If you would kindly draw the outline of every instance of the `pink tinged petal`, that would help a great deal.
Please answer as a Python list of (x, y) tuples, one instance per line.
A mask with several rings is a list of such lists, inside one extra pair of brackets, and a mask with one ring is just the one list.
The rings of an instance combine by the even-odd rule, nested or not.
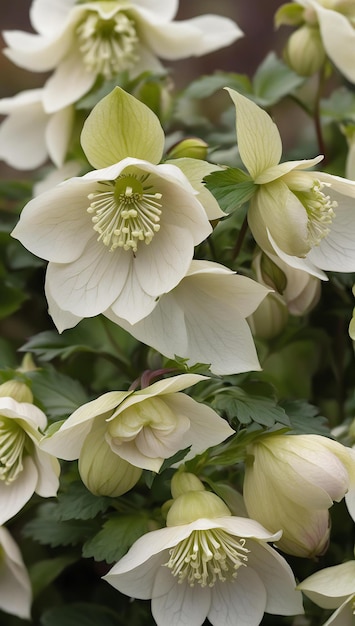
[(261, 175), (264, 171), (278, 164), (280, 160), (282, 151), (282, 145), (279, 131), (269, 115), (254, 103), (237, 92), (231, 89), (227, 89), (236, 107), (236, 123), (237, 141), (241, 159), (252, 177), (254, 179)]
[(4, 481), (0, 481), (0, 499), (1, 503), (0, 514), (0, 525), (4, 524), (20, 511), (33, 495), (36, 487), (38, 476), (38, 471), (31, 457), (28, 456), (23, 459), (23, 469), (16, 479), (10, 485), (6, 485)]
[(76, 49), (72, 48), (71, 50), (59, 65), (53, 74), (47, 81), (44, 87), (43, 100), (43, 104), (46, 111), (50, 113), (60, 110), (77, 101), (92, 88), (96, 79), (96, 73), (88, 71)]
[(44, 72), (53, 69), (60, 61), (70, 48), (72, 38), (72, 34), (70, 30), (66, 30), (61, 33), (59, 37), (53, 40), (47, 36), (45, 37), (40, 35), (18, 31), (4, 31), (2, 34), (6, 44), (10, 47), (4, 49), (3, 52), (14, 64), (22, 68), (37, 72)]
[(326, 271), (352, 272), (355, 271), (355, 204), (353, 198), (346, 197), (336, 192), (333, 188), (326, 192), (331, 196), (332, 200), (336, 200), (339, 204), (334, 210), (335, 216), (330, 227), (330, 231), (328, 235), (322, 239), (319, 245), (312, 248), (307, 257), (315, 265)]
[(222, 419), (213, 409), (204, 404), (197, 402), (185, 394), (174, 394), (165, 396), (164, 400), (174, 414), (188, 417), (190, 423), (190, 427), (181, 440), (180, 450), (191, 445), (191, 450), (184, 459), (184, 462), (212, 446), (217, 445), (235, 433), (226, 420)]
[(88, 194), (95, 190), (95, 184), (88, 182), (82, 178), (73, 178), (52, 189), (36, 197), (27, 204), (23, 210), (18, 223), (12, 232), (12, 236), (17, 239), (29, 250), (38, 256), (50, 261), (61, 263), (67, 263), (80, 257), (89, 239), (93, 237), (93, 231), (90, 218), (86, 212), (89, 205)]
[(231, 582), (217, 582), (210, 592), (212, 592), (211, 607), (207, 617), (213, 626), (249, 626), (255, 626), (261, 622), (265, 610), (267, 599), (266, 591), (263, 583), (256, 572), (252, 569), (248, 566), (239, 568), (236, 579)]
[[(34, 97), (26, 99), (26, 91), (14, 98), (4, 99), (0, 101), (0, 113), (9, 114), (8, 118), (3, 121), (0, 127), (0, 158), (7, 162), (11, 166), (18, 169), (33, 169), (38, 167), (44, 163), (48, 158), (48, 151), (45, 139), (46, 126), (48, 122), (48, 115), (44, 112), (41, 100)], [(30, 90), (35, 95), (40, 91)]]
[(40, 450), (36, 445), (33, 454), (33, 459), (38, 471), (38, 478), (35, 492), (42, 497), (52, 497), (56, 496), (59, 486), (59, 482), (60, 466), (58, 461), (55, 457), (48, 454), (44, 451)]
[(52, 36), (62, 29), (67, 21), (70, 10), (74, 7), (76, 0), (34, 0), (30, 9), (30, 18), (32, 26), (42, 35)]
[(311, 3), (317, 14), (323, 44), (327, 54), (338, 69), (350, 82), (355, 83), (355, 72), (353, 52), (355, 44), (355, 31), (349, 19), (344, 15), (337, 11), (329, 10), (323, 7), (318, 3)]
[(58, 167), (61, 167), (64, 163), (67, 152), (74, 121), (74, 108), (70, 107), (67, 107), (58, 111), (51, 116), (48, 122), (45, 135), (46, 143), (49, 155), (54, 164)]
[(201, 626), (204, 622), (210, 608), (211, 602), (211, 590), (207, 587), (203, 588), (199, 585), (192, 587), (185, 582), (178, 584), (178, 581), (167, 568), (161, 567), (158, 571), (154, 582), (152, 602), (152, 614), (158, 626), (165, 626), (168, 624), (171, 626)]
[(307, 272), (307, 273), (320, 279), (321, 280), (328, 280), (326, 274), (321, 270), (312, 262), (310, 258), (310, 254), (308, 254), (306, 258), (302, 258), (290, 255), (287, 254), (280, 249), (274, 240), (268, 229), (267, 231), (267, 235), (270, 243), (272, 247), (273, 253), (276, 253), (278, 257), (288, 265), (293, 268)]
[(320, 570), (308, 577), (297, 586), (302, 591), (314, 602), (319, 606), (327, 609), (338, 608), (350, 596), (352, 597), (355, 593), (355, 561), (348, 561), (341, 564)]
[(104, 246), (92, 238), (79, 258), (71, 263), (65, 264), (49, 263), (47, 271), (46, 280), (50, 286), (51, 293), (55, 293), (56, 304), (65, 311), (70, 308), (70, 312), (76, 316), (87, 317), (92, 317), (101, 313), (113, 303), (124, 286), (129, 271), (130, 257), (123, 251), (116, 250), (112, 253)]
[(266, 544), (260, 544), (254, 541), (248, 544), (250, 551), (248, 555), (248, 565), (257, 572), (265, 587), (267, 594), (267, 601), (265, 611), (268, 613), (280, 615), (294, 615), (303, 613), (302, 594), (296, 590), (296, 582), (292, 570), (284, 558), (275, 550)]
[(31, 583), (20, 552), (16, 544), (7, 529), (0, 527), (0, 545), (4, 551), (3, 556), (4, 560), (0, 569), (0, 608), (6, 612), (17, 616), (23, 619), (30, 619), (31, 604), (32, 596)]

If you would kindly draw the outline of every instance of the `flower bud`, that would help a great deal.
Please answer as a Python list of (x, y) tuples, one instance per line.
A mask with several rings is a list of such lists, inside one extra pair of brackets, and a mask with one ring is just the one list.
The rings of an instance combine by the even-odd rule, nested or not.
[(301, 76), (309, 77), (319, 71), (325, 61), (326, 57), (319, 30), (318, 28), (305, 24), (294, 32), (289, 39), (284, 53), (286, 61), (293, 70)]
[(171, 481), (171, 492), (174, 499), (175, 499), (187, 492), (194, 491), (203, 491), (205, 488), (203, 484), (197, 476), (191, 473), (181, 471), (174, 474)]
[(286, 326), (288, 318), (288, 311), (286, 305), (281, 296), (275, 293), (269, 293), (254, 312), (248, 319), (253, 335), (260, 339), (271, 339), (279, 335)]
[(33, 395), (31, 391), (27, 385), (19, 381), (15, 380), (10, 380), (0, 385), (0, 397), (10, 397), (18, 402), (23, 403), (33, 403)]
[(203, 160), (207, 157), (208, 144), (201, 139), (197, 137), (190, 137), (183, 140), (177, 143), (169, 150), (168, 155), (169, 159), (187, 158), (193, 158)]
[(218, 496), (213, 493), (205, 491), (190, 491), (178, 497), (174, 501), (167, 515), (166, 526), (177, 526), (190, 523), (198, 519), (203, 518), (212, 519), (222, 517), (231, 516), (231, 512), (222, 500)]
[(94, 427), (87, 437), (84, 442), (79, 460), (79, 472), (84, 484), (95, 495), (103, 495), (113, 497), (117, 497), (129, 491), (138, 481), (142, 473), (141, 469), (135, 467), (115, 454), (111, 449), (105, 439), (103, 433), (106, 429), (106, 421), (98, 427)]

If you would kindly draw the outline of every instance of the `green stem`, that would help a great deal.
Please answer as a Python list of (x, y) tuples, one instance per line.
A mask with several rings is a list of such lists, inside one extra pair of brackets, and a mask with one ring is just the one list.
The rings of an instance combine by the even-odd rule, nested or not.
[(239, 254), (241, 250), (246, 234), (248, 230), (248, 225), (247, 216), (246, 216), (241, 227), (237, 240), (232, 253), (232, 260), (235, 261)]

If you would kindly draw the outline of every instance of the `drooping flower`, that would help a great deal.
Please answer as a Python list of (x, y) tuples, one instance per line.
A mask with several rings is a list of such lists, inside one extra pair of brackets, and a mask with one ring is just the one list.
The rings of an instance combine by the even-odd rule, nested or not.
[[(297, 0), (280, 7), (276, 14), (275, 19), (277, 25), (283, 24), (292, 25), (299, 27), (295, 34), (299, 32), (310, 32), (314, 38), (318, 37), (325, 53), (343, 75), (351, 82), (355, 83), (355, 69), (353, 59), (353, 51), (355, 44), (355, 5), (353, 0)], [(287, 57), (297, 72), (297, 66), (292, 63), (293, 57), (287, 51)], [(323, 60), (320, 55), (320, 63), (313, 70), (318, 71)], [(302, 51), (299, 47), (298, 54), (302, 56)], [(309, 58), (307, 63), (311, 64), (313, 59)], [(294, 50), (294, 55), (298, 51)]]
[(291, 570), (286, 561), (266, 543), (280, 538), (280, 533), (272, 534), (254, 520), (232, 516), (224, 502), (213, 493), (195, 490), (178, 496), (174, 501), (168, 513), (166, 527), (146, 534), (136, 541), (128, 552), (103, 578), (119, 591), (134, 598), (151, 599), (152, 614), (158, 626), (165, 626), (169, 623), (173, 626), (202, 626), (206, 617), (213, 626), (234, 626), (238, 624), (257, 626), (261, 622), (264, 612), (283, 615), (293, 615), (303, 613), (300, 593), (295, 590), (295, 581)]
[(133, 325), (113, 314), (112, 310), (104, 312), (107, 317), (125, 329), (137, 339), (151, 346), (169, 358), (173, 358), (177, 355), (188, 359), (193, 363), (201, 362), (211, 365), (211, 371), (217, 374), (228, 374), (260, 369), (259, 363), (252, 335), (246, 318), (253, 312), (268, 293), (268, 289), (247, 277), (237, 275), (225, 267), (216, 263), (193, 260), (186, 275), (172, 291), (163, 295), (150, 315)]
[(327, 609), (337, 609), (322, 626), (353, 626), (355, 623), (354, 604), (355, 606), (355, 561), (349, 561), (341, 564), (323, 569), (313, 574), (301, 582), (297, 587), (316, 604), (321, 607)]
[(30, 614), (32, 597), (31, 582), (20, 552), (17, 545), (6, 528), (0, 526), (0, 609), (8, 613), (24, 619), (30, 619)]
[[(87, 157), (93, 166), (100, 168), (80, 177), (74, 177), (33, 199), (23, 210), (18, 224), (11, 234), (33, 253), (49, 261), (46, 278), (46, 289), (57, 308), (78, 318), (91, 317), (110, 309), (114, 314), (134, 324), (152, 311), (161, 295), (173, 289), (187, 272), (194, 253), (194, 247), (208, 236), (212, 230), (208, 218), (224, 215), (213, 203), (212, 214), (207, 217), (205, 208), (199, 200), (198, 194), (181, 169), (172, 163), (159, 165), (163, 150), (164, 134), (157, 117), (143, 104), (117, 87), (93, 109), (86, 122), (82, 134), (82, 144)], [(197, 167), (201, 167), (201, 179), (212, 166), (201, 161), (192, 167), (195, 176)]]
[(8, 382), (0, 386), (0, 524), (4, 524), (23, 508), (32, 496), (34, 492), (43, 497), (52, 497), (56, 495), (59, 485), (58, 479), (60, 468), (57, 459), (40, 449), (39, 445), (42, 435), (40, 431), (45, 429), (47, 425), (47, 419), (44, 413), (32, 403), (32, 395), (29, 389), (21, 383)]
[(305, 171), (322, 160), (322, 155), (313, 159), (280, 163), (282, 148), (281, 139), (277, 128), (268, 114), (250, 100), (233, 90), (228, 89), (236, 108), (236, 128), (238, 145), (241, 158), (250, 175), (250, 181), (255, 185), (255, 192), (251, 199), (248, 214), (249, 226), (257, 243), (268, 254), (279, 256), (286, 264), (325, 280), (326, 276), (322, 270), (349, 272), (355, 271), (355, 182), (340, 177), (317, 171)]
[(43, 89), (35, 89), (22, 92), (13, 97), (0, 99), (0, 114), (9, 116), (2, 123), (0, 127), (0, 158), (7, 162), (11, 166), (18, 169), (34, 169), (45, 163), (49, 157), (58, 168), (63, 164), (67, 150), (73, 123), (73, 108), (69, 106), (62, 108), (51, 114), (46, 113), (43, 106)]
[(8, 47), (4, 52), (16, 65), (34, 71), (56, 70), (45, 85), (44, 104), (46, 112), (52, 112), (75, 102), (91, 89), (100, 75), (109, 80), (124, 70), (135, 76), (146, 70), (156, 70), (162, 67), (157, 57), (170, 60), (203, 55), (230, 44), (242, 36), (242, 32), (232, 20), (214, 15), (206, 15), (179, 22), (172, 21), (178, 9), (178, 0), (118, 0), (82, 2), (67, 0), (59, 3), (55, 0), (34, 0), (30, 10), (31, 23), (37, 34), (32, 34), (19, 31), (7, 31), (2, 34)]
[[(185, 374), (158, 381), (137, 392), (110, 392), (80, 407), (66, 420), (57, 432), (42, 441), (42, 448), (61, 458), (70, 460), (79, 458), (79, 472), (85, 464), (85, 475), (90, 470), (93, 463), (100, 464), (97, 460), (97, 449), (103, 441), (110, 452), (112, 463), (114, 455), (135, 468), (147, 469), (158, 472), (165, 459), (169, 458), (179, 451), (192, 446), (185, 459), (191, 458), (211, 446), (219, 444), (234, 433), (226, 421), (209, 407), (180, 392), (206, 378), (199, 375)], [(103, 481), (102, 476), (110, 473), (110, 468), (101, 464), (99, 480)]]
[(348, 493), (352, 493), (355, 482), (355, 455), (352, 449), (328, 438), (318, 435), (273, 435), (269, 434), (254, 441), (248, 448), (248, 459), (246, 465), (243, 494), (248, 514), (273, 532), (280, 528), (284, 532), (278, 546), (286, 552), (298, 556), (311, 557), (322, 553), (328, 544), (329, 534), (329, 519), (328, 510), (334, 502), (339, 502)]

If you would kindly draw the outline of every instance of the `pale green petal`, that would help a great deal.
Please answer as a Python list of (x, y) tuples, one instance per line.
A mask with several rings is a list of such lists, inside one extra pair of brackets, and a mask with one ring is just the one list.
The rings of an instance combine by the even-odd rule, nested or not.
[(261, 175), (265, 170), (278, 164), (280, 160), (282, 151), (282, 145), (280, 135), (277, 127), (267, 113), (250, 100), (231, 89), (227, 89), (236, 107), (236, 124), (237, 140), (241, 159), (254, 180)]
[(222, 168), (218, 166), (199, 159), (189, 158), (180, 158), (166, 162), (178, 167), (185, 174), (192, 186), (198, 193), (197, 199), (201, 202), (205, 210), (209, 220), (220, 219), (226, 215), (220, 208), (218, 202), (205, 186), (203, 182), (203, 178), (212, 172), (222, 170)]
[(249, 225), (255, 239), (261, 248), (270, 252), (271, 245), (268, 239), (267, 230), (269, 231), (277, 245), (287, 254), (302, 257), (309, 251), (307, 225), (308, 220), (305, 208), (282, 180), (278, 180), (265, 185), (261, 186), (251, 201), (248, 217)]
[(81, 136), (82, 147), (90, 163), (96, 168), (102, 168), (118, 162), (127, 157), (142, 159), (158, 165), (162, 155), (164, 143), (164, 132), (157, 117), (148, 107), (117, 86), (113, 91), (96, 105), (85, 122)]
[(355, 77), (354, 50), (355, 42), (355, 31), (351, 23), (348, 18), (339, 12), (330, 10), (323, 7), (318, 3), (314, 3), (313, 6), (317, 14), (323, 44), (327, 54), (339, 70), (350, 82), (355, 83)]
[(295, 161), (288, 161), (272, 167), (262, 173), (254, 182), (258, 184), (264, 184), (273, 181), (290, 172), (294, 170), (302, 170), (310, 168), (317, 164), (324, 158), (322, 154), (312, 159), (308, 159)]
[(349, 561), (338, 565), (323, 569), (310, 576), (298, 585), (298, 589), (302, 590), (310, 599), (323, 608), (337, 608), (345, 601), (347, 597), (355, 594), (355, 561)]

